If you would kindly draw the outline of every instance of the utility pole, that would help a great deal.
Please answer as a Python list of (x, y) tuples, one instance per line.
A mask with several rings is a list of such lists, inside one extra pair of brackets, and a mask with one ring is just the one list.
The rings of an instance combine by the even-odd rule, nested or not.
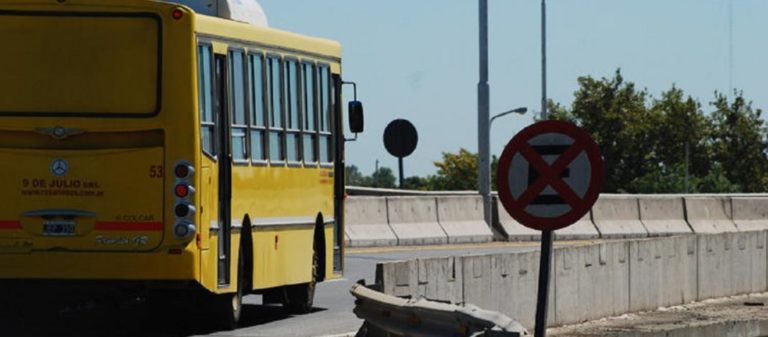
[(479, 69), (478, 96), (478, 150), (479, 155), (478, 162), (478, 182), (479, 192), (483, 200), (483, 207), (484, 219), (489, 226), (492, 226), (492, 203), (490, 187), (490, 161), (489, 116), (490, 112), (489, 101), (488, 66), (488, 0), (479, 0)]

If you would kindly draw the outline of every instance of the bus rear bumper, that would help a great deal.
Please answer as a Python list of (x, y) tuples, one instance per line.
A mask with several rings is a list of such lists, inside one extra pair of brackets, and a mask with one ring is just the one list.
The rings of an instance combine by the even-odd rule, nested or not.
[(76, 252), (33, 252), (26, 254), (0, 254), (0, 282), (7, 280), (62, 280), (107, 281), (190, 281), (195, 282), (199, 280), (199, 258), (189, 250), (185, 250), (180, 255), (170, 254), (166, 251), (143, 253)]

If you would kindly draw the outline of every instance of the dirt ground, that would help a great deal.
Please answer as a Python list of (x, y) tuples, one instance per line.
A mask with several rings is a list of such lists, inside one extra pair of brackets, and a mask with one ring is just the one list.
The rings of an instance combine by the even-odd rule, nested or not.
[(548, 329), (548, 336), (569, 337), (615, 336), (642, 336), (688, 329), (697, 330), (711, 326), (733, 325), (739, 322), (760, 322), (759, 326), (768, 325), (768, 293), (755, 294), (702, 301), (674, 307), (660, 308), (655, 311), (630, 314), (593, 321), (580, 324)]

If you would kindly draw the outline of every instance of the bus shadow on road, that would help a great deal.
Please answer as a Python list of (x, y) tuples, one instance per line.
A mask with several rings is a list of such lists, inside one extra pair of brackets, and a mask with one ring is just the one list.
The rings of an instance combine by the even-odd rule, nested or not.
[[(151, 313), (143, 306), (136, 306), (129, 308), (93, 308), (73, 313), (60, 313), (54, 317), (47, 316), (14, 318), (6, 315), (0, 316), (0, 336), (17, 337), (132, 337), (136, 336), (159, 337), (182, 337), (202, 335), (232, 333), (221, 328), (210, 315), (185, 311), (180, 308), (162, 313)], [(244, 304), (244, 310), (239, 329), (247, 329), (295, 317), (280, 306), (268, 305)], [(327, 310), (323, 308), (314, 308), (310, 314)]]

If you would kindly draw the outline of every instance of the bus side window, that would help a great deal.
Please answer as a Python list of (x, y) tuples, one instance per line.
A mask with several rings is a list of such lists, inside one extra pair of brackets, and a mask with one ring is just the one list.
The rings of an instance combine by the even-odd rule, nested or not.
[(247, 159), (247, 147), (246, 136), (247, 132), (245, 86), (245, 79), (244, 74), (245, 72), (244, 51), (229, 51), (230, 95), (230, 104), (232, 116), (231, 123), (231, 135), (232, 157), (235, 162), (244, 163)]
[(319, 117), (318, 121), (319, 127), (319, 158), (322, 163), (328, 164), (332, 162), (332, 137), (330, 120), (332, 116), (332, 105), (330, 83), (330, 68), (326, 65), (320, 65), (318, 69), (319, 76), (319, 106), (318, 104)]
[(218, 155), (215, 152), (215, 135), (214, 137), (215, 127), (213, 101), (212, 56), (211, 46), (202, 44), (198, 46), (198, 89), (201, 131), (201, 141), (203, 150), (207, 153), (213, 156)]
[(317, 84), (314, 64), (309, 62), (304, 62), (302, 65), (302, 86), (303, 97), (302, 101), (303, 121), (302, 132), (303, 130), (303, 158), (305, 165), (316, 165), (317, 161), (317, 146), (316, 142), (317, 138), (316, 90)]
[(250, 105), (251, 118), (250, 123), (251, 151), (253, 161), (266, 161), (267, 157), (266, 142), (266, 121), (267, 119), (265, 105), (266, 92), (264, 73), (264, 60), (263, 55), (250, 53), (249, 56), (249, 71)]
[(269, 134), (269, 157), (272, 162), (285, 160), (283, 149), (284, 126), (283, 113), (283, 97), (281, 75), (281, 61), (279, 56), (269, 56), (267, 59), (267, 88), (269, 93), (268, 98)]
[(299, 93), (301, 89), (299, 85), (298, 65), (296, 59), (286, 59), (284, 63), (285, 65), (285, 78), (286, 108), (286, 116), (287, 120), (286, 127), (286, 151), (288, 162), (298, 163), (301, 159), (300, 154), (301, 139), (300, 130), (301, 125), (300, 120), (300, 113), (299, 108), (300, 98)]

